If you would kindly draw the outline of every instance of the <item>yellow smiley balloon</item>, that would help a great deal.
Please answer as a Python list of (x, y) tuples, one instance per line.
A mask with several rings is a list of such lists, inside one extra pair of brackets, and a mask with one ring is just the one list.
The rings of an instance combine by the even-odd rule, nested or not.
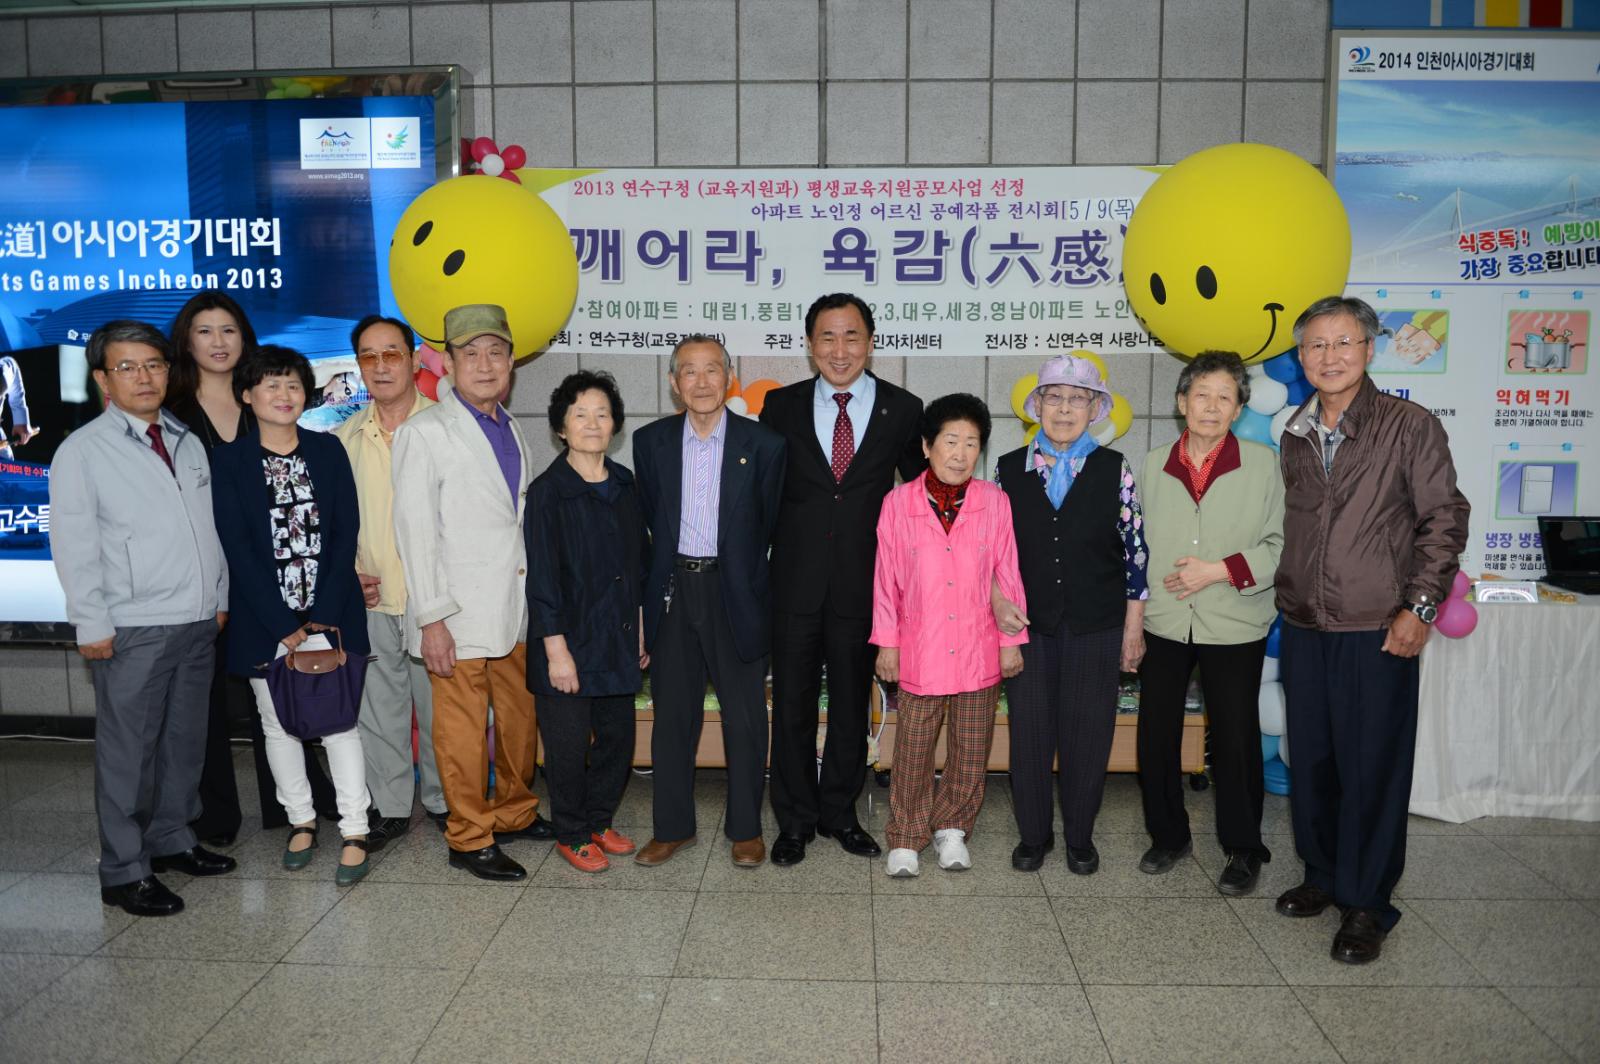
[(1248, 363), (1271, 358), (1293, 347), (1292, 322), (1315, 300), (1344, 292), (1350, 263), (1351, 237), (1347, 214), (1334, 188), (1320, 172), (1293, 154), (1264, 144), (1220, 145), (1191, 155), (1164, 173), (1143, 196), (1129, 221), (1124, 248), (1124, 278), (1130, 304), (1149, 330), (1174, 352), (1189, 357), (1206, 350), (1235, 351)]
[(455, 306), (480, 303), (497, 304), (506, 310), (517, 353), (527, 355), (543, 349), (566, 322), (576, 299), (578, 270), (574, 249), (564, 221), (536, 194), (508, 180), (470, 174), (441, 182), (420, 194), (401, 215), (390, 244), (389, 274), (396, 301), (409, 324), (430, 344), (443, 350), (443, 316)]

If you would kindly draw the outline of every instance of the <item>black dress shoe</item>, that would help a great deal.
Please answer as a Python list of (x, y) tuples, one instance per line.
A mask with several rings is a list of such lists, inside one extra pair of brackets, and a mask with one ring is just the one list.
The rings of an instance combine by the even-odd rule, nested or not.
[(812, 832), (803, 835), (780, 832), (774, 842), (769, 854), (769, 859), (773, 864), (781, 866), (792, 866), (805, 859), (807, 844), (813, 836)]
[(1217, 882), (1218, 892), (1232, 896), (1243, 896), (1253, 891), (1257, 883), (1262, 862), (1261, 858), (1257, 853), (1241, 853), (1230, 854), (1226, 865)]
[(817, 835), (838, 841), (845, 851), (856, 856), (876, 857), (882, 854), (880, 846), (873, 838), (858, 825), (854, 825), (840, 829), (817, 828)]
[(496, 844), (478, 850), (467, 852), (453, 850), (449, 852), (448, 862), (450, 866), (467, 870), (480, 879), (496, 881), (514, 881), (526, 878), (526, 871), (522, 865), (503, 854)]
[(1054, 848), (1054, 835), (1041, 845), (1030, 845), (1022, 841), (1014, 848), (1011, 859), (1013, 868), (1019, 871), (1028, 872), (1038, 871), (1042, 867), (1046, 854)]
[(237, 861), (229, 856), (213, 853), (197, 845), (179, 853), (153, 857), (150, 863), (154, 872), (178, 871), (194, 877), (216, 876), (229, 873), (237, 869)]
[(120, 907), (131, 915), (156, 917), (172, 915), (182, 911), (184, 907), (183, 900), (163, 885), (155, 876), (151, 875), (134, 882), (112, 886), (102, 886), (102, 904)]
[(201, 842), (208, 846), (223, 848), (231, 847), (237, 839), (237, 831), (222, 832), (201, 838)]
[(449, 816), (448, 811), (437, 813), (424, 809), (424, 813), (435, 825), (442, 834), (447, 830)]
[(1144, 853), (1138, 866), (1141, 872), (1153, 875), (1164, 874), (1170, 871), (1178, 862), (1192, 853), (1192, 839), (1176, 849), (1167, 849), (1157, 846), (1152, 846)]
[(548, 841), (556, 839), (556, 833), (551, 823), (536, 815), (534, 819), (522, 829), (512, 831), (496, 832), (495, 837), (496, 843), (524, 839), (540, 841)]
[(1366, 964), (1379, 958), (1386, 933), (1379, 923), (1376, 914), (1369, 910), (1351, 909), (1346, 914), (1339, 930), (1334, 937), (1331, 952), (1332, 959), (1353, 965)]
[(391, 841), (398, 840), (410, 830), (410, 817), (398, 817), (396, 818), (378, 818), (372, 822), (367, 837), (367, 852), (372, 853), (378, 852)]
[(1333, 903), (1333, 898), (1328, 892), (1308, 883), (1304, 883), (1281, 894), (1276, 903), (1276, 910), (1281, 915), (1298, 918), (1318, 916)]
[(1092, 875), (1098, 870), (1100, 858), (1097, 850), (1092, 843), (1086, 848), (1079, 848), (1068, 845), (1066, 849), (1066, 863), (1070, 872), (1079, 875)]

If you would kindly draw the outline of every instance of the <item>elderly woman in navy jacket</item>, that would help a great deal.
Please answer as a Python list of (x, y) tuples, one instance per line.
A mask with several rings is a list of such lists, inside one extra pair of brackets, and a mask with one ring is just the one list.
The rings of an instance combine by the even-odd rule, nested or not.
[[(307, 866), (316, 845), (316, 820), (301, 741), (287, 734), (278, 720), (264, 675), (271, 661), (305, 643), (314, 628), (337, 628), (346, 653), (364, 656), (368, 651), (364, 603), (356, 576), (355, 555), (359, 518), (354, 480), (344, 446), (332, 435), (298, 430), (297, 422), (313, 390), (312, 369), (303, 355), (283, 347), (264, 346), (246, 356), (233, 376), (236, 395), (255, 415), (256, 427), (212, 452), (212, 487), (216, 524), (229, 564), (233, 607), (227, 666), (230, 672), (249, 679), (266, 740), (267, 756), (291, 827), (282, 864), (293, 871)], [(333, 778), (345, 845), (335, 880), (343, 886), (359, 880), (368, 870), (366, 847), (369, 801), (359, 734), (353, 722), (348, 730), (321, 738)]]
[(528, 603), (527, 686), (539, 699), (538, 726), (543, 742), (558, 853), (579, 871), (595, 873), (609, 868), (609, 857), (633, 853), (636, 844), (610, 826), (631, 766), (635, 737), (635, 698), (647, 660), (642, 639), (642, 589), (647, 563), (646, 530), (631, 471), (605, 456), (624, 414), (621, 396), (611, 375), (586, 371), (570, 375), (551, 393), (549, 423), (566, 448), (529, 487), (524, 534), (528, 559), (526, 585)]

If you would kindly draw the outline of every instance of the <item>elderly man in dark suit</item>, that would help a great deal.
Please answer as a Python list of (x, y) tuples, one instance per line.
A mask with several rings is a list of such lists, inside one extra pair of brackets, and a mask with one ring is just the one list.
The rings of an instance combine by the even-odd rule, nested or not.
[[(873, 349), (874, 325), (870, 308), (854, 294), (836, 293), (816, 299), (806, 315), (807, 345), (817, 376), (769, 393), (761, 414), (762, 423), (780, 432), (788, 443), (787, 477), (772, 558), (774, 573), (774, 629), (772, 803), (780, 831), (772, 850), (773, 863), (789, 866), (803, 860), (807, 843), (818, 833), (835, 839), (850, 853), (872, 857), (881, 848), (860, 826), (854, 805), (864, 783), (867, 763), (867, 716), (873, 656), (869, 641), (878, 513), (897, 471), (908, 481), (926, 469), (918, 428), (922, 401), (866, 370)], [(818, 702), (825, 665), (828, 684), (828, 724), (819, 779), (816, 756)]]
[(727, 411), (725, 403), (732, 363), (724, 346), (714, 338), (696, 333), (677, 344), (669, 364), (671, 389), (686, 412), (659, 420), (639, 431), (634, 440), (634, 459), (645, 519), (652, 536), (650, 567), (644, 594), (644, 623), (655, 711), (652, 745), (654, 776), (653, 838), (634, 858), (641, 865), (659, 865), (695, 841), (694, 773), (708, 675), (719, 699), (729, 780), (726, 826), (735, 865), (752, 868), (766, 859), (760, 819), (767, 740), (766, 671), (771, 645), (771, 594), (768, 557), (784, 476), (785, 441), (776, 432)]

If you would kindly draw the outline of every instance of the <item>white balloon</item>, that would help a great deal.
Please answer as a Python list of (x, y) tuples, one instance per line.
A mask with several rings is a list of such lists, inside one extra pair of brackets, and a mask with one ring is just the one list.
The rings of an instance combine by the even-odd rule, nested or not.
[(1261, 363), (1254, 363), (1246, 367), (1248, 376), (1253, 382), (1257, 380), (1265, 378), (1266, 374), (1264, 367)]
[(1116, 429), (1111, 419), (1107, 418), (1089, 429), (1092, 438), (1101, 446), (1108, 446), (1116, 437)]
[(1291, 765), (1290, 756), (1289, 741), (1286, 730), (1281, 738), (1277, 755), (1287, 768)]
[(1251, 381), (1251, 397), (1247, 405), (1251, 410), (1264, 415), (1271, 416), (1283, 408), (1288, 399), (1287, 385), (1265, 376)]
[(1271, 656), (1264, 658), (1261, 679), (1262, 684), (1279, 682), (1279, 659)]
[(1264, 734), (1280, 736), (1284, 734), (1285, 724), (1285, 714), (1284, 691), (1281, 682), (1263, 683), (1260, 689), (1258, 705), (1259, 709), (1260, 729)]
[(499, 154), (491, 154), (484, 157), (480, 164), (481, 171), (488, 176), (497, 177), (505, 171), (505, 162)]
[(746, 400), (741, 396), (733, 396), (727, 400), (726, 405), (729, 410), (734, 413), (743, 416), (748, 416), (748, 408)]
[(1286, 406), (1273, 416), (1270, 427), (1271, 438), (1275, 444), (1280, 440), (1285, 429), (1296, 408), (1292, 406)]

